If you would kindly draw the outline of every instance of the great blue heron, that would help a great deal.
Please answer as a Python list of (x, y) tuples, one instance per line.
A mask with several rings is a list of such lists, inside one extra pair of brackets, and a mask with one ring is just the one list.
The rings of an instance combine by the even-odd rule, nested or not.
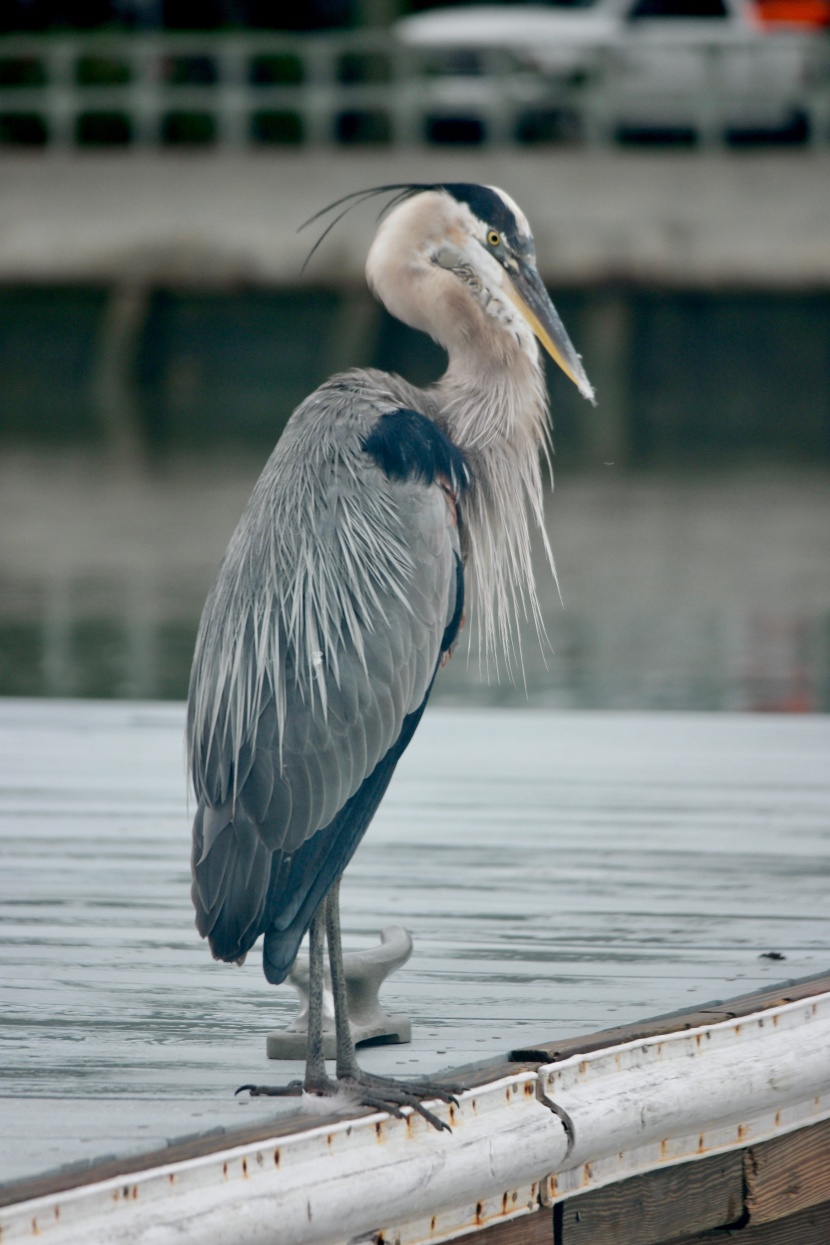
[(335, 1007), (337, 1078), (360, 1102), (396, 1113), (407, 1103), (442, 1128), (420, 1099), (444, 1092), (434, 1086), (369, 1076), (357, 1065), (347, 1017), (339, 927), (339, 883), (421, 718), (438, 668), (452, 650), (464, 617), (465, 585), (471, 587), (482, 655), (503, 647), (509, 663), (520, 611), (539, 615), (530, 556), (530, 517), (544, 534), (541, 454), (548, 449), (547, 393), (537, 339), (589, 400), (594, 398), (586, 374), (539, 276), (529, 222), (511, 197), (495, 187), (468, 184), (392, 185), (341, 200), (341, 204), (383, 191), (395, 194), (369, 252), (365, 273), (371, 290), (395, 317), (433, 337), (449, 354), (444, 377), (425, 391), (377, 370), (355, 370), (332, 377), (293, 413), (235, 531), (205, 605), (197, 641), (188, 700), (188, 749), (198, 807), (193, 828), (193, 894), (198, 928), (219, 960), (240, 962), (259, 936), (264, 934), (263, 967), (269, 983), (283, 982), (310, 928), (310, 1001), (306, 1092), (332, 1094), (322, 1057), (323, 941), (327, 933)]

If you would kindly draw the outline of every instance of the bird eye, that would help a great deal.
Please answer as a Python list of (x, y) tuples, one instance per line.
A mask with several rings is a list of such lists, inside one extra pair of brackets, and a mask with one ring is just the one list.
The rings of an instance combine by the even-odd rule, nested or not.
[(490, 230), (487, 235), (487, 241), (490, 246), (495, 247), (499, 246), (501, 242), (500, 234), (494, 230)]

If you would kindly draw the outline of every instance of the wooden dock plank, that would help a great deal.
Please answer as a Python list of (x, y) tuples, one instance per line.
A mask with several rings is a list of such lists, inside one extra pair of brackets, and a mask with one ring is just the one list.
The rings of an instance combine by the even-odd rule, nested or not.
[(494, 1224), (477, 1232), (470, 1238), (477, 1245), (554, 1245), (553, 1219), (551, 1210), (543, 1209), (535, 1213), (519, 1217), (500, 1224)]
[(743, 1158), (739, 1151), (646, 1174), (566, 1201), (557, 1209), (555, 1245), (662, 1245), (689, 1232), (690, 1227), (698, 1231), (735, 1224), (743, 1215)]
[(830, 1200), (830, 1120), (810, 1128), (775, 1140), (747, 1152), (745, 1164), (746, 1204), (751, 1224), (756, 1225), (796, 1214)]
[(726, 1233), (716, 1229), (692, 1236), (686, 1236), (666, 1245), (722, 1245), (726, 1239), (733, 1245), (826, 1245), (830, 1238), (830, 1202), (825, 1204), (779, 1220), (755, 1226), (749, 1225), (740, 1230)]
[(575, 1054), (604, 1049), (608, 1046), (715, 1023), (807, 998), (830, 991), (830, 974), (822, 973), (797, 982), (779, 984), (772, 989), (757, 991), (724, 1001), (713, 1001), (698, 1008), (653, 1018), (584, 1035), (516, 1049), (510, 1053), (512, 1062), (548, 1063), (565, 1059)]
[[(413, 958), (385, 988), (388, 1007), (413, 1016), (414, 1043), (365, 1051), (361, 1059), (373, 1071), (402, 1074), (505, 1058), (507, 1051), (585, 1033), (821, 971), (828, 961), (827, 864), (830, 829), (829, 721), (801, 719), (432, 710), (425, 720), (343, 885), (346, 945), (368, 946), (390, 921), (408, 925), (416, 939)], [(293, 992), (267, 986), (254, 952), (242, 970), (214, 964), (192, 928), (181, 706), (8, 701), (0, 703), (0, 941), (0, 1182), (35, 1176), (65, 1164), (150, 1150), (187, 1135), (259, 1125), (277, 1119), (277, 1106), (232, 1098), (241, 1081), (287, 1080), (301, 1069), (265, 1060), (265, 1033), (294, 1014)], [(758, 958), (769, 949), (786, 955), (784, 963)]]

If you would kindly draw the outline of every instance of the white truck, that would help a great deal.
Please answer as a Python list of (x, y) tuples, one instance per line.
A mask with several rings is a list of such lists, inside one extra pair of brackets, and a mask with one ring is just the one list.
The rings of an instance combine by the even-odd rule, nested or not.
[(558, 115), (565, 134), (607, 136), (619, 131), (684, 132), (707, 139), (744, 135), (807, 134), (811, 126), (826, 124), (826, 105), (830, 74), (830, 42), (825, 35), (804, 29), (764, 26), (749, 0), (580, 0), (570, 3), (555, 0), (547, 6), (469, 7), (429, 11), (399, 21), (395, 28), (398, 40), (417, 59), (427, 85), (425, 107), (455, 110), (479, 106), (484, 127), (508, 138), (498, 103), (517, 125), (523, 115)]

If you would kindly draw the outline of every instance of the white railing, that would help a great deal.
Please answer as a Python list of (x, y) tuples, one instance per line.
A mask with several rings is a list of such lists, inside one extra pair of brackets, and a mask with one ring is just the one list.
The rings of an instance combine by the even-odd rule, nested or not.
[(720, 142), (734, 117), (776, 116), (785, 129), (789, 114), (815, 142), (830, 142), (830, 42), (812, 37), (765, 36), (740, 43), (704, 41), (683, 47), (687, 81), (672, 73), (671, 59), (679, 50), (668, 43), (637, 47), (631, 38), (588, 48), (557, 48), (564, 71), (530, 65), (505, 50), (481, 49), (464, 58), (455, 50), (406, 48), (385, 34), (365, 31), (308, 36), (155, 34), (0, 37), (0, 149), (15, 145), (67, 148), (77, 145), (131, 145), (138, 148), (164, 143), (212, 143), (233, 147), (277, 143), (325, 144), (342, 142), (406, 144), (457, 139), (495, 143), (552, 138), (608, 142), (626, 122), (660, 123), (692, 132), (702, 142)]

